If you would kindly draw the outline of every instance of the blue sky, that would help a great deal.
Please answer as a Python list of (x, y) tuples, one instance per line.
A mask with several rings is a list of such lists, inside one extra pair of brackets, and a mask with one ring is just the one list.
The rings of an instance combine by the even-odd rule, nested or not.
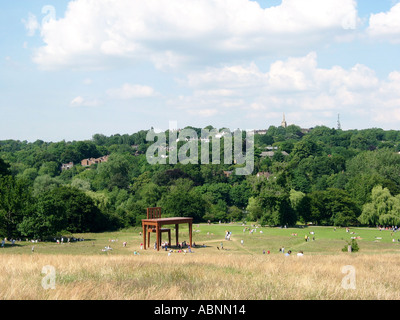
[(94, 133), (113, 134), (128, 134), (152, 128), (167, 130), (170, 121), (176, 121), (179, 127), (193, 126), (202, 128), (209, 125), (219, 128), (261, 129), (280, 124), (284, 112), (288, 123), (306, 127), (321, 125), (336, 127), (339, 113), (343, 129), (361, 129), (374, 127), (399, 130), (400, 113), (400, 4), (393, 0), (259, 0), (145, 0), (86, 0), (64, 1), (19, 0), (2, 2), (0, 10), (0, 139), (65, 141), (90, 139)]

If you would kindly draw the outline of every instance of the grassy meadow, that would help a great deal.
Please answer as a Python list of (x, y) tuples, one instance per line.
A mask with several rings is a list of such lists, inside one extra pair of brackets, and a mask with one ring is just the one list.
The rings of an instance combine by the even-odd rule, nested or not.
[[(143, 241), (138, 227), (110, 233), (73, 235), (85, 239), (77, 242), (58, 244), (54, 242), (33, 243), (24, 239), (13, 246), (8, 242), (0, 251), (3, 270), (0, 276), (0, 298), (4, 300), (107, 300), (142, 299), (169, 300), (190, 299), (233, 300), (296, 299), (317, 300), (368, 299), (395, 300), (400, 299), (400, 244), (397, 240), (400, 234), (385, 230), (361, 228), (351, 228), (347, 233), (345, 228), (321, 227), (287, 228), (256, 228), (250, 225), (232, 224), (194, 224), (193, 240), (197, 244), (192, 253), (176, 252), (157, 251), (153, 249), (141, 250), (140, 245)], [(51, 266), (55, 271), (55, 289), (49, 289), (42, 285), (46, 274), (42, 272), (44, 266)], [(342, 286), (348, 274), (342, 271), (344, 266), (353, 266), (356, 288), (350, 288)], [(350, 238), (356, 236), (360, 251), (356, 253), (341, 252)], [(182, 225), (180, 229), (179, 241), (188, 241), (188, 228)], [(278, 250), (282, 247), (293, 252), (287, 257)], [(225, 240), (225, 231), (232, 232), (231, 241)], [(297, 256), (298, 251), (304, 251), (304, 256)], [(107, 246), (111, 246), (112, 250), (102, 251)], [(305, 241), (306, 234), (310, 237), (310, 241)], [(175, 235), (173, 229), (172, 234), (173, 243)]]

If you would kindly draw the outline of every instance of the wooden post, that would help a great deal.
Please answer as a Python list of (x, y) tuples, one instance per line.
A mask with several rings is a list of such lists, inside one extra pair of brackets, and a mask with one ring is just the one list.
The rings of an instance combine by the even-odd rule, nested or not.
[(161, 226), (159, 225), (158, 224), (159, 234), (158, 246), (157, 247), (159, 252), (159, 250), (160, 246), (161, 248), (162, 237)]
[(157, 247), (157, 251), (159, 251), (160, 245), (160, 227), (158, 223), (157, 222), (156, 229), (156, 239)]
[(175, 224), (176, 236), (176, 246), (178, 246), (179, 242), (179, 224)]
[(190, 243), (190, 247), (192, 247), (192, 222), (189, 222), (189, 235)]
[(143, 226), (143, 238), (144, 250), (146, 250), (146, 235), (147, 229), (145, 224), (143, 223), (142, 222)]

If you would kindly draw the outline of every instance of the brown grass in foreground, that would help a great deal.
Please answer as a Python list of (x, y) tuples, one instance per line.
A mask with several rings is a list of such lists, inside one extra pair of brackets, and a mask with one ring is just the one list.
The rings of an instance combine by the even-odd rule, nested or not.
[[(400, 299), (400, 255), (367, 255), (349, 254), (326, 256), (296, 256), (270, 255), (260, 256), (236, 255), (214, 256), (187, 254), (177, 254), (169, 256), (86, 256), (38, 255), (1, 255), (3, 271), (0, 275), (0, 297), (4, 300), (133, 300), (149, 299), (156, 300), (174, 300), (178, 299), (195, 300), (237, 300), (292, 299), (311, 300), (315, 299), (332, 300), (352, 299), (371, 300), (385, 300)], [(53, 266), (56, 271), (55, 289), (44, 289), (42, 285), (43, 277), (42, 268), (47, 265)], [(355, 268), (356, 289), (343, 289), (342, 281), (346, 274), (342, 273), (342, 266), (350, 265)]]

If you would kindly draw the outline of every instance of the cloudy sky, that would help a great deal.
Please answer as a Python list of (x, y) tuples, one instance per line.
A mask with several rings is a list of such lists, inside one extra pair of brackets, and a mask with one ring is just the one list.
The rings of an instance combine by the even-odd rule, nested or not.
[(105, 0), (19, 0), (0, 2), (0, 140), (8, 139), (57, 141), (90, 139), (94, 133), (113, 134), (128, 134), (152, 128), (167, 130), (170, 121), (176, 122), (178, 127), (191, 126), (202, 128), (209, 125), (219, 128), (261, 129), (280, 124), (284, 112), (288, 123), (306, 128), (321, 125), (336, 127), (338, 115), (343, 129), (361, 129), (375, 127), (400, 130), (400, 2), (393, 0)]

